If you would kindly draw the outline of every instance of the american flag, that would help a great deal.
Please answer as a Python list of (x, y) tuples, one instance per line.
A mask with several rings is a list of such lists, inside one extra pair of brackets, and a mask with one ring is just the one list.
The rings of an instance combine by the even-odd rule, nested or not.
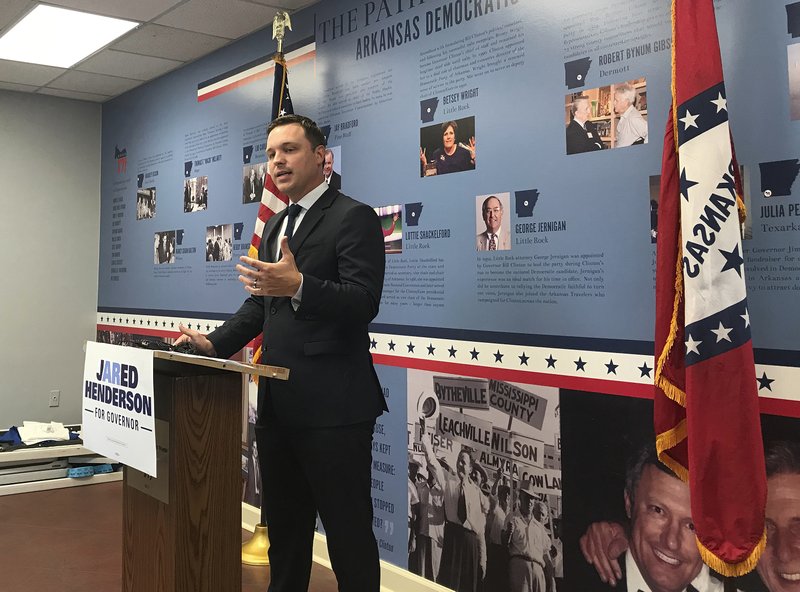
[[(285, 209), (289, 201), (288, 197), (278, 190), (267, 171), (264, 181), (262, 195), (255, 227), (248, 254), (252, 258), (258, 258), (259, 247), (266, 222), (274, 215)], [(280, 116), (294, 113), (288, 85), (288, 74), (285, 61), (282, 54), (276, 54), (275, 59), (275, 70), (271, 117), (271, 121)], [(259, 335), (254, 341), (254, 348), (253, 363), (259, 363), (261, 359), (263, 335)]]
[(704, 562), (725, 576), (741, 575), (753, 569), (765, 545), (764, 519), (766, 482), (749, 313), (747, 302), (739, 216), (743, 209), (739, 178), (728, 122), (728, 107), (712, 0), (672, 0), (673, 36), (672, 104), (665, 134), (658, 221), (656, 304), (656, 377), (654, 421), (659, 458), (690, 486), (693, 525)]

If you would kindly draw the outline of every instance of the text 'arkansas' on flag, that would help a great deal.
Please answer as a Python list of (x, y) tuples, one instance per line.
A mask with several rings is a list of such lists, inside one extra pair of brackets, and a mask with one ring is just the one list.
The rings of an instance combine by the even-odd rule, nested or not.
[[(262, 195), (255, 227), (248, 254), (252, 258), (257, 258), (262, 235), (266, 222), (274, 215), (284, 210), (290, 199), (276, 187), (268, 171), (265, 176)], [(274, 59), (275, 65), (275, 71), (272, 100), (271, 121), (282, 115), (293, 114), (293, 108), (289, 91), (287, 67), (282, 54), (276, 54)], [(254, 341), (254, 348), (253, 363), (260, 363), (262, 350), (263, 335), (259, 335)]]
[(654, 416), (658, 457), (689, 485), (693, 521), (701, 556), (710, 567), (726, 576), (743, 575), (754, 568), (765, 546), (764, 516), (766, 495), (766, 479), (740, 231), (741, 186), (728, 123), (728, 108), (712, 0), (672, 0), (673, 38), (672, 102), (665, 135), (658, 221), (655, 354), (657, 359)]

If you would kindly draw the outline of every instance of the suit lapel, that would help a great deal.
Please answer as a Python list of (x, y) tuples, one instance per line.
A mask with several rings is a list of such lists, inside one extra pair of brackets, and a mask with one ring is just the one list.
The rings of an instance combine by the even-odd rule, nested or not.
[(290, 240), (289, 245), (292, 252), (297, 255), (306, 239), (319, 224), (323, 219), (327, 210), (332, 204), (338, 194), (337, 190), (329, 188), (305, 214), (300, 225)]

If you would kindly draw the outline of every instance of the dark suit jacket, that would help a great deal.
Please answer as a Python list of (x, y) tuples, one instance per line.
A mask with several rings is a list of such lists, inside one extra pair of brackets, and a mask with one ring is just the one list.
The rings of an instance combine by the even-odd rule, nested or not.
[(329, 186), (337, 190), (341, 190), (341, 178), (340, 174), (335, 171), (332, 171), (331, 176), (329, 182)]
[[(382, 229), (378, 217), (372, 208), (329, 188), (307, 212), (289, 244), (303, 278), (302, 301), (296, 312), (289, 297), (249, 297), (227, 323), (208, 335), (220, 358), (227, 358), (263, 331), (263, 363), (290, 368), (289, 380), (260, 379), (259, 384), (259, 422), (263, 423), (268, 415), (287, 425), (311, 427), (346, 425), (373, 420), (387, 408), (373, 365), (369, 348), (368, 325), (378, 312), (384, 276), (385, 260)], [(273, 262), (278, 242), (278, 231), (286, 215), (285, 210), (267, 221), (259, 252), (261, 261)]]
[(590, 151), (599, 150), (603, 148), (602, 142), (593, 124), (587, 121), (585, 129), (573, 119), (566, 128), (566, 146), (567, 154), (572, 154)]

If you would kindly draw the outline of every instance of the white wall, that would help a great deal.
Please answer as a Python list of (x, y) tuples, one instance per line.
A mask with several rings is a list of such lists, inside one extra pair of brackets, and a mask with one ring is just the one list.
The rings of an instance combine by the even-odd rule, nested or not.
[[(0, 331), (0, 428), (21, 424), (22, 420), (79, 422), (81, 412), (82, 344), (95, 336), (98, 270), (100, 181), (101, 106), (97, 104), (0, 90)], [(51, 389), (61, 389), (61, 407), (49, 408), (48, 404)]]

